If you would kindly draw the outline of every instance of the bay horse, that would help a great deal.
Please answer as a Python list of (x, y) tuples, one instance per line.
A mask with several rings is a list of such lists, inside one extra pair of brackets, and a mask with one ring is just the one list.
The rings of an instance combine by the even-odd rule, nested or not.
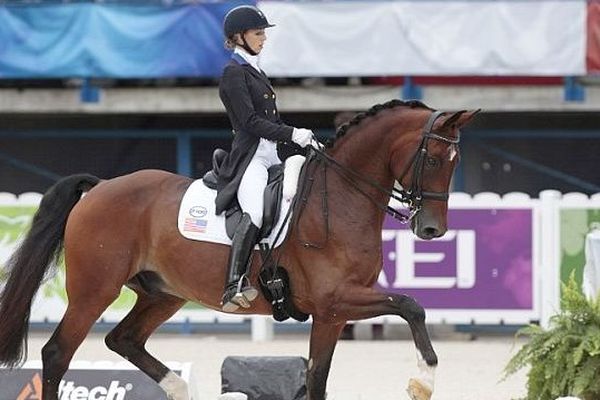
[[(46, 274), (54, 267), (64, 248), (68, 304), (65, 314), (42, 351), (43, 371), (42, 400), (57, 400), (59, 383), (67, 370), (73, 355), (104, 310), (118, 297), (123, 284), (137, 292), (137, 301), (126, 317), (106, 335), (106, 346), (124, 357), (159, 384), (170, 400), (189, 400), (186, 384), (144, 349), (149, 335), (190, 300), (219, 311), (229, 249), (226, 245), (189, 241), (178, 232), (177, 216), (181, 198), (193, 179), (158, 170), (144, 170), (104, 181), (87, 174), (72, 175), (59, 181), (46, 192), (26, 236), (6, 266), (7, 279), (0, 297), (0, 363), (13, 368), (26, 359), (28, 326), (32, 300)], [(340, 129), (319, 160), (308, 164), (313, 186), (285, 240), (274, 254), (287, 271), (293, 288), (292, 300), (297, 310), (312, 316), (307, 382), (307, 399), (323, 400), (334, 348), (346, 322), (390, 314), (398, 315), (408, 322), (416, 345), (419, 366), (425, 375), (410, 381), (409, 394), (415, 400), (429, 399), (433, 388), (433, 373), (438, 361), (426, 329), (424, 309), (413, 298), (403, 295), (381, 293), (373, 287), (382, 268), (382, 225), (396, 179), (407, 189), (402, 192), (412, 211), (410, 221), (412, 232), (424, 240), (442, 236), (447, 229), (447, 201), (449, 186), (458, 157), (459, 129), (472, 119), (477, 111), (438, 112), (417, 101), (393, 100), (357, 115)], [(249, 309), (239, 309), (244, 314), (272, 314), (271, 305), (261, 295)], [(253, 257), (251, 280), (257, 286), (259, 257)]]

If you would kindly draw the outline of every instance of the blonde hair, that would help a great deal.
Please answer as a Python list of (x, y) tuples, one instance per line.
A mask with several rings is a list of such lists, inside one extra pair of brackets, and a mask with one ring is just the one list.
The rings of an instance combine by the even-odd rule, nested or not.
[(240, 34), (238, 33), (235, 34), (230, 36), (226, 38), (224, 43), (224, 47), (229, 50), (234, 50), (238, 44), (237, 43), (238, 38), (236, 36)]
[(225, 42), (224, 43), (224, 47), (229, 50), (234, 50), (237, 45), (236, 44), (234, 39), (232, 38), (226, 38)]

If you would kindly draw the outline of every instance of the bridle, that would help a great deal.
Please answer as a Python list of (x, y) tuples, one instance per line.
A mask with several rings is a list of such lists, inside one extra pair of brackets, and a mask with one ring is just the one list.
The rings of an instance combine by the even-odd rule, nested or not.
[[(373, 179), (364, 176), (340, 163), (320, 149), (312, 148), (316, 158), (325, 162), (326, 165), (330, 166), (355, 189), (368, 198), (380, 209), (401, 222), (406, 223), (413, 219), (420, 211), (424, 200), (447, 201), (449, 197), (449, 192), (432, 192), (423, 190), (423, 184), (424, 164), (428, 154), (427, 150), (429, 141), (434, 140), (443, 142), (453, 145), (458, 145), (460, 139), (448, 138), (432, 132), (433, 124), (444, 112), (435, 110), (430, 116), (423, 130), (421, 141), (411, 161), (397, 180), (401, 182), (411, 169), (413, 173), (410, 187), (406, 190), (393, 188), (389, 190)], [(372, 195), (361, 188), (358, 183), (364, 183), (374, 188), (380, 192), (408, 206), (409, 214), (407, 215), (386, 204), (382, 204)]]
[(413, 173), (411, 183), (409, 189), (399, 191), (402, 197), (401, 202), (406, 203), (409, 207), (411, 215), (410, 219), (419, 212), (425, 199), (440, 201), (447, 201), (449, 197), (449, 192), (432, 192), (423, 190), (423, 178), (424, 164), (428, 154), (427, 150), (429, 140), (435, 140), (444, 142), (453, 145), (458, 145), (460, 138), (450, 138), (442, 136), (431, 131), (435, 122), (444, 112), (439, 111), (435, 111), (430, 117), (423, 131), (422, 138), (419, 146), (413, 157), (412, 161), (398, 179), (401, 182), (408, 172), (412, 169)]

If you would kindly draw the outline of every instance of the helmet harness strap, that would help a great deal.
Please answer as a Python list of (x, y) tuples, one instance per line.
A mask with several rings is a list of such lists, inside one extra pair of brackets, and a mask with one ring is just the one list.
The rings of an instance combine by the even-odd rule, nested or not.
[(249, 54), (253, 56), (257, 56), (258, 54), (251, 48), (246, 40), (245, 35), (246, 32), (242, 32), (241, 35), (242, 40), (243, 44), (242, 46), (244, 50), (246, 50)]

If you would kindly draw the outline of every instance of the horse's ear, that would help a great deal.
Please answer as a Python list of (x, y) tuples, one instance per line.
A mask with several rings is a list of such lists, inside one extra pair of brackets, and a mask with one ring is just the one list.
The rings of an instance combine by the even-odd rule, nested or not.
[(471, 110), (466, 112), (462, 114), (457, 122), (458, 127), (461, 128), (465, 126), (470, 123), (475, 116), (482, 111), (481, 109), (477, 109), (475, 110)]
[(454, 113), (443, 122), (442, 128), (446, 128), (455, 125), (460, 128), (468, 124), (473, 118), (477, 114), (481, 111), (481, 109), (471, 110), (472, 111), (465, 110), (461, 110)]

